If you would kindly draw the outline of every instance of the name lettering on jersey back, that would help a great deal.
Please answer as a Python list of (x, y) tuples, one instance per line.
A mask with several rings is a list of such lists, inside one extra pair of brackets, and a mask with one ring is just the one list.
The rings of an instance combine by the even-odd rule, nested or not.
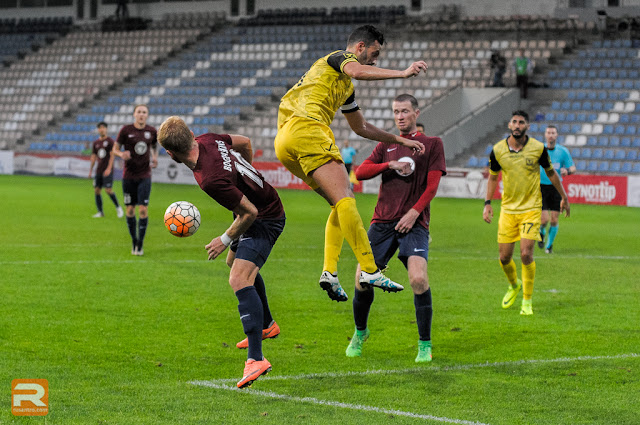
[(229, 156), (229, 152), (226, 145), (224, 141), (222, 141), (216, 140), (217, 145), (223, 161), (223, 169), (230, 172), (232, 171), (231, 162), (231, 160)]

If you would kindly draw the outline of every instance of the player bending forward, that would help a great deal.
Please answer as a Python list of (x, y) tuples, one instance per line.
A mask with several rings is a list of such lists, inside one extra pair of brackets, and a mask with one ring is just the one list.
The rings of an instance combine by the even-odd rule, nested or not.
[(173, 116), (166, 119), (159, 128), (158, 141), (176, 162), (183, 163), (192, 170), (195, 178), (201, 189), (217, 202), (235, 214), (234, 222), (221, 236), (214, 238), (206, 247), (209, 260), (217, 258), (233, 241), (237, 241), (236, 253), (230, 251), (227, 262), (231, 267), (229, 282), (238, 300), (238, 309), (247, 340), (237, 344), (239, 348), (249, 348), (242, 379), (236, 384), (240, 388), (248, 387), (260, 376), (271, 371), (271, 365), (262, 352), (262, 339), (275, 337), (279, 332), (278, 326), (271, 318), (264, 283), (259, 271), (266, 261), (285, 224), (285, 213), (277, 192), (251, 164), (253, 155), (250, 139), (243, 136), (209, 133), (195, 137), (181, 118)]

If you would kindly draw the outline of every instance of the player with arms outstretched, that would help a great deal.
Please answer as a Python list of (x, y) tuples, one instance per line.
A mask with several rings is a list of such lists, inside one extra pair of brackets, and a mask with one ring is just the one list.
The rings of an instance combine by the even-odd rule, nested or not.
[[(366, 180), (381, 174), (382, 178), (378, 199), (368, 234), (376, 264), (379, 268), (384, 269), (395, 252), (399, 250), (398, 257), (407, 269), (410, 284), (414, 294), (414, 302), (419, 338), (416, 362), (429, 362), (432, 358), (431, 347), (432, 299), (427, 270), (429, 243), (430, 202), (435, 197), (441, 177), (446, 174), (443, 141), (437, 137), (427, 137), (417, 129), (416, 120), (420, 112), (416, 98), (407, 94), (401, 94), (395, 98), (392, 105), (396, 125), (402, 137), (419, 142), (425, 147), (425, 154), (413, 157), (411, 148), (380, 143), (373, 152), (357, 169), (356, 175), (359, 180)], [(353, 303), (353, 312), (356, 329), (346, 352), (347, 357), (360, 356), (363, 344), (369, 336), (367, 322), (374, 295), (373, 289), (359, 284), (359, 266), (356, 275), (356, 287)]]
[[(157, 167), (158, 151), (156, 138), (157, 134), (155, 127), (147, 125), (149, 110), (146, 105), (137, 105), (134, 109), (134, 123), (123, 127), (120, 131), (112, 152), (124, 160), (123, 189), (124, 202), (126, 206), (126, 221), (132, 240), (132, 255), (143, 256), (143, 246), (148, 220), (148, 207), (151, 188), (151, 169)], [(136, 207), (138, 207), (139, 220), (136, 224)]]
[[(532, 315), (532, 298), (536, 267), (533, 257), (534, 246), (540, 237), (539, 233), (541, 218), (540, 166), (544, 169), (549, 179), (561, 196), (560, 208), (569, 217), (570, 209), (568, 199), (543, 143), (526, 135), (529, 125), (529, 118), (526, 112), (519, 110), (513, 113), (508, 125), (511, 135), (495, 144), (490, 155), (490, 167), (483, 216), (484, 221), (491, 223), (493, 216), (491, 201), (498, 185), (498, 175), (502, 170), (503, 188), (501, 209), (498, 227), (498, 239), (500, 264), (510, 284), (507, 292), (503, 298), (502, 307), (507, 308), (512, 306), (521, 288), (523, 289), (523, 299), (520, 315)], [(520, 240), (520, 253), (522, 264), (522, 280), (518, 279), (513, 255), (515, 243)]]
[(281, 99), (278, 116), (278, 132), (275, 139), (275, 149), (277, 157), (284, 166), (327, 200), (332, 209), (325, 227), (325, 246), (323, 271), (319, 283), (332, 300), (345, 302), (348, 298), (337, 277), (337, 265), (343, 242), (346, 238), (362, 268), (360, 281), (362, 285), (379, 287), (387, 291), (400, 291), (403, 287), (384, 276), (376, 266), (368, 239), (351, 190), (348, 175), (330, 126), (338, 109), (342, 111), (351, 128), (362, 137), (389, 144), (405, 146), (421, 154), (425, 147), (418, 142), (394, 135), (377, 128), (366, 121), (355, 100), (355, 93), (352, 78), (359, 80), (378, 80), (414, 77), (428, 68), (424, 61), (413, 62), (406, 70), (391, 70), (374, 67), (385, 39), (383, 35), (376, 27), (365, 25), (354, 30), (349, 37), (346, 49), (333, 52), (317, 60), (295, 85)]
[(277, 192), (251, 164), (253, 155), (250, 139), (243, 136), (210, 133), (195, 137), (183, 120), (177, 117), (169, 117), (160, 127), (158, 137), (159, 142), (176, 162), (183, 163), (192, 170), (195, 178), (201, 189), (221, 205), (234, 213), (235, 219), (229, 228), (220, 236), (215, 238), (206, 246), (209, 260), (217, 258), (233, 241), (237, 241), (236, 253), (229, 252), (227, 262), (231, 267), (229, 283), (238, 299), (238, 309), (247, 340), (239, 343), (239, 348), (248, 347), (248, 352), (243, 377), (236, 385), (240, 388), (248, 387), (260, 376), (271, 371), (271, 364), (262, 354), (262, 339), (276, 336), (280, 329), (272, 320), (268, 305), (264, 283), (259, 272), (266, 261), (285, 224), (285, 213)]

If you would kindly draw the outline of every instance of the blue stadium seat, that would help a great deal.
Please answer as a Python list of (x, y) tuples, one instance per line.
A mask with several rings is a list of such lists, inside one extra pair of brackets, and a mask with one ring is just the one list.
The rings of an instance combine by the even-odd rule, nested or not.
[(587, 171), (592, 172), (596, 172), (598, 169), (598, 161), (589, 161), (589, 162), (587, 165)]
[(605, 134), (610, 135), (614, 133), (614, 126), (612, 125), (605, 125), (603, 129), (602, 135), (603, 134)]
[(618, 162), (612, 162), (611, 164), (610, 162), (609, 172), (616, 173), (620, 172), (621, 164)]
[(585, 160), (580, 160), (576, 162), (576, 167), (578, 171), (585, 171), (587, 167), (587, 164)]
[(598, 172), (600, 172), (605, 173), (609, 171), (609, 162), (605, 161), (602, 161), (598, 166)]
[(614, 160), (615, 159), (619, 161), (624, 160), (626, 155), (625, 150), (621, 149), (617, 149), (615, 152)]
[(573, 159), (579, 159), (581, 154), (581, 149), (579, 148), (575, 148), (571, 149), (570, 153)]
[(574, 113), (567, 113), (566, 117), (566, 121), (567, 121), (571, 122), (576, 121), (576, 114)]
[(473, 156), (471, 156), (468, 160), (466, 166), (472, 168), (478, 167), (479, 165), (479, 161), (477, 157)]
[(620, 138), (616, 136), (611, 136), (609, 139), (609, 146), (614, 147), (616, 147), (620, 145)]
[(589, 136), (587, 139), (587, 145), (590, 146), (595, 146), (598, 144), (598, 140), (596, 136)]
[(592, 152), (590, 148), (584, 148), (582, 149), (582, 153), (580, 156), (581, 158), (586, 159), (591, 159), (592, 155)]
[(632, 163), (630, 162), (624, 162), (621, 167), (620, 170), (621, 173), (630, 173), (632, 170)]
[(633, 140), (633, 141), (631, 146), (635, 148), (640, 148), (640, 137), (635, 137)]
[(631, 138), (629, 137), (624, 137), (621, 139), (620, 146), (625, 147), (630, 147), (631, 145)]
[(637, 132), (637, 127), (632, 125), (628, 125), (625, 130), (624, 134), (627, 135), (635, 135)]
[(640, 173), (640, 162), (635, 162), (637, 163), (633, 164), (632, 173)]
[(603, 149), (599, 148), (595, 148), (597, 149), (594, 149), (592, 155), (592, 159), (601, 159), (603, 156)]
[(625, 159), (629, 161), (636, 161), (637, 159), (637, 151), (633, 150), (631, 150), (627, 152), (626, 153)]
[(625, 133), (625, 126), (621, 125), (616, 125), (614, 131), (616, 135), (624, 135)]
[(609, 160), (615, 159), (614, 158), (615, 154), (613, 149), (608, 149), (604, 151), (604, 156), (603, 154), (604, 159)]
[(484, 154), (485, 156), (489, 156), (493, 148), (493, 145), (489, 144), (488, 144), (485, 149)]

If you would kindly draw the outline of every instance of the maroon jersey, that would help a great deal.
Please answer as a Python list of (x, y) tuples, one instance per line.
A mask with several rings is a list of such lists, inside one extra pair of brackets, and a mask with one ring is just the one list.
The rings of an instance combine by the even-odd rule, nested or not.
[(157, 143), (157, 132), (154, 127), (147, 125), (142, 129), (138, 129), (132, 124), (122, 127), (118, 135), (117, 142), (126, 150), (131, 153), (131, 159), (125, 161), (123, 179), (139, 179), (151, 177), (150, 154), (150, 149), (156, 147)]
[(96, 175), (102, 175), (106, 169), (108, 165), (110, 158), (111, 153), (113, 148), (114, 142), (109, 136), (104, 139), (99, 139), (94, 141), (92, 145), (92, 154), (95, 154), (97, 158), (97, 162)]
[(195, 137), (199, 147), (199, 158), (193, 171), (195, 179), (203, 191), (225, 208), (232, 210), (240, 204), (243, 194), (258, 210), (258, 219), (276, 219), (285, 217), (284, 210), (277, 191), (268, 183), (258, 171), (237, 152), (231, 149), (231, 137), (225, 134), (221, 135), (210, 133)]
[[(427, 186), (427, 178), (428, 172), (438, 170), (446, 175), (446, 169), (443, 142), (439, 137), (428, 137), (419, 132), (403, 136), (403, 137), (421, 142), (425, 147), (424, 155), (414, 154), (412, 149), (404, 146), (379, 143), (367, 159), (375, 163), (384, 163), (406, 157), (415, 162), (415, 169), (409, 176), (403, 177), (394, 170), (386, 170), (381, 175), (382, 179), (377, 204), (373, 215), (372, 222), (393, 222), (399, 220), (407, 211), (413, 207), (425, 191)], [(421, 213), (415, 223), (427, 228), (430, 218), (430, 206), (427, 206)]]

